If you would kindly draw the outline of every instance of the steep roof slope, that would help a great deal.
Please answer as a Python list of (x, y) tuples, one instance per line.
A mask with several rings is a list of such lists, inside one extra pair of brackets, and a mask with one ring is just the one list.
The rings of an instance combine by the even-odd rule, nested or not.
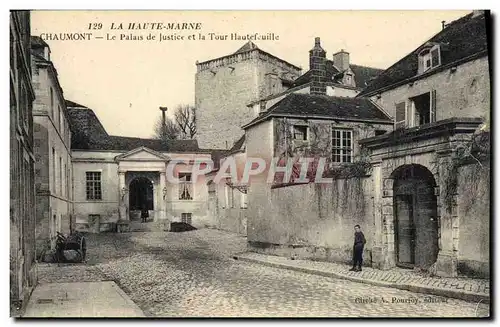
[[(452, 22), (446, 27), (426, 42), (437, 43), (441, 44), (441, 66), (445, 66), (452, 63), (462, 60), (477, 54), (484, 53), (486, 56), (488, 47), (486, 21), (489, 20), (489, 11), (482, 15), (475, 15), (472, 13)], [(418, 72), (418, 55), (417, 51), (423, 44), (383, 72), (366, 87), (358, 96), (369, 95), (373, 94), (382, 89), (394, 87), (405, 80), (416, 76)]]
[(67, 101), (69, 121), (72, 137), (71, 144), (71, 148), (77, 150), (106, 150), (129, 151), (142, 146), (149, 148), (149, 149), (161, 152), (183, 152), (200, 153), (205, 151), (199, 149), (197, 140), (174, 140), (164, 141), (156, 139), (132, 137), (118, 136), (109, 135), (104, 128), (93, 110), (73, 102)]
[(295, 93), (291, 93), (270, 108), (260, 116), (256, 118), (242, 128), (249, 127), (272, 116), (278, 117), (284, 116), (320, 117), (326, 119), (365, 120), (374, 120), (391, 123), (392, 119), (389, 117), (371, 101), (367, 98), (334, 97), (323, 95), (316, 95)]

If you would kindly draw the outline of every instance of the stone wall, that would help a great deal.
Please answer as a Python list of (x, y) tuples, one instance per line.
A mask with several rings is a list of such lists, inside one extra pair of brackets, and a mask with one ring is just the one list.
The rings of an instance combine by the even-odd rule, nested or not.
[(373, 96), (372, 100), (384, 108), (390, 115), (395, 116), (395, 104), (402, 102), (410, 98), (436, 89), (436, 121), (454, 117), (483, 117), (488, 119), (490, 114), (490, 87), (489, 68), (488, 57), (483, 57), (460, 65), (454, 72), (449, 69), (444, 70), (420, 80), (415, 81), (411, 86), (405, 84), (393, 89), (383, 92), (380, 98)]
[(457, 191), (458, 195), (459, 231), (460, 235), (458, 253), (458, 273), (478, 277), (489, 277), (490, 261), (489, 250), (490, 252), (490, 187), (491, 183), (490, 166), (489, 162), (482, 162), (481, 165), (477, 163), (472, 163), (458, 168), (458, 180)]
[(37, 63), (33, 73), (33, 81), (36, 97), (33, 108), (34, 130), (35, 173), (36, 205), (36, 217), (37, 221), (36, 232), (37, 251), (39, 256), (50, 247), (54, 247), (56, 232), (69, 234), (71, 230), (72, 200), (73, 196), (72, 181), (72, 171), (69, 124), (66, 118), (66, 104), (56, 76), (48, 63)]
[(341, 86), (343, 85), (327, 84), (326, 90), (326, 94), (329, 96), (344, 97), (354, 97), (359, 93), (360, 93), (359, 89), (354, 89), (346, 87)]
[[(274, 118), (274, 130), (273, 134), (274, 146), (274, 156), (278, 156), (282, 155), (287, 147), (294, 153), (304, 147), (320, 151), (325, 157), (330, 158), (332, 153), (332, 125), (336, 128), (352, 130), (353, 157), (360, 156), (360, 147), (358, 143), (359, 140), (375, 136), (376, 129), (388, 132), (392, 130), (393, 126), (392, 123), (386, 124), (379, 124), (359, 122), (345, 122), (339, 121), (335, 122), (327, 120), (301, 119), (294, 119)], [(308, 142), (293, 140), (292, 129), (293, 125), (308, 126)]]
[(247, 229), (247, 218), (248, 208), (244, 206), (244, 199), (245, 195), (238, 188), (234, 188), (228, 185), (224, 181), (215, 186), (217, 187), (216, 201), (218, 206), (217, 227), (219, 229), (241, 234), (246, 235)]
[[(89, 215), (100, 215), (100, 223), (114, 222), (118, 221), (118, 207), (119, 203), (118, 186), (118, 164), (109, 162), (80, 162), (76, 161), (73, 165), (74, 177), (74, 204), (75, 220), (77, 229), (83, 231), (88, 231), (91, 226), (88, 226)], [(86, 171), (101, 171), (101, 182), (102, 200), (86, 200)]]
[[(298, 72), (290, 66), (274, 58), (262, 54), (259, 50), (242, 53), (204, 63), (198, 64), (198, 71), (195, 77), (195, 105), (197, 109), (197, 137), (200, 148), (230, 148), (245, 132), (240, 128), (257, 116), (253, 109), (248, 107), (250, 103), (261, 98), (283, 90), (280, 78), (271, 78), (271, 75), (279, 77), (283, 71), (298, 77)], [(272, 84), (280, 83), (273, 91)]]
[(241, 126), (253, 118), (253, 111), (245, 105), (258, 97), (258, 89), (257, 80), (255, 74), (255, 63), (253, 59), (249, 59), (231, 65), (234, 69), (227, 66), (218, 67), (217, 69), (201, 71), (196, 74), (195, 81), (195, 105), (197, 109), (197, 137), (200, 148), (230, 148), (233, 144), (243, 133)]
[(278, 255), (289, 256), (293, 255), (299, 258), (328, 261), (350, 263), (352, 258), (352, 252), (354, 225), (360, 224), (367, 240), (364, 258), (366, 265), (371, 265), (371, 247), (373, 239), (373, 205), (370, 191), (372, 182), (367, 178), (353, 178), (349, 179), (336, 180), (331, 184), (313, 184), (299, 185), (270, 189), (266, 184), (254, 185), (250, 188), (248, 223), (248, 235), (249, 249), (253, 251)]
[[(165, 170), (165, 162), (151, 161), (125, 161), (118, 163), (113, 160), (121, 152), (74, 151), (74, 177), (76, 182), (74, 187), (75, 201), (74, 205), (76, 224), (79, 230), (90, 231), (89, 220), (89, 215), (100, 215), (100, 224), (116, 223), (119, 219), (120, 201), (121, 197), (119, 183), (119, 169), (125, 172), (124, 186), (128, 188), (133, 177), (144, 176), (150, 177), (154, 185), (154, 199), (155, 213), (154, 220), (166, 219), (167, 226), (171, 222), (181, 222), (182, 213), (192, 213), (192, 225), (197, 228), (216, 227), (216, 220), (209, 215), (207, 202), (208, 192), (204, 176), (199, 177), (193, 187), (193, 200), (179, 200), (179, 186), (166, 180), (166, 195), (160, 185), (159, 172)], [(86, 200), (86, 171), (101, 171), (101, 178), (102, 200)], [(173, 160), (209, 159), (208, 155), (163, 153)], [(192, 172), (193, 166), (183, 162), (177, 164), (174, 169), (175, 174), (182, 172)], [(161, 217), (162, 211), (162, 201), (165, 205), (166, 209), (165, 217)], [(124, 200), (128, 208), (128, 194), (126, 194)], [(125, 212), (125, 217), (129, 217)]]

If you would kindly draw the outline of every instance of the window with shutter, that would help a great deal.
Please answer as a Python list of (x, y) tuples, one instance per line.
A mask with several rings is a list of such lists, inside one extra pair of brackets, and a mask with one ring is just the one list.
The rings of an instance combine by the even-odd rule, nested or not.
[(436, 90), (432, 90), (431, 95), (430, 112), (430, 122), (432, 123), (436, 121)]
[(432, 92), (427, 92), (414, 97), (409, 98), (409, 103), (411, 107), (411, 110), (407, 111), (409, 126), (410, 127), (418, 126), (430, 123), (436, 121), (435, 113), (436, 109), (435, 105), (436, 101), (436, 93), (434, 89)]
[(418, 53), (418, 73), (420, 74), (425, 72), (440, 65), (441, 63), (441, 57), (440, 59), (441, 53), (440, 47), (437, 43), (433, 46), (428, 45), (424, 48)]
[(437, 67), (440, 63), (439, 47), (438, 49), (437, 47), (431, 50), (432, 68)]
[(406, 103), (404, 102), (403, 102), (396, 104), (395, 130), (396, 129), (405, 128), (406, 126)]

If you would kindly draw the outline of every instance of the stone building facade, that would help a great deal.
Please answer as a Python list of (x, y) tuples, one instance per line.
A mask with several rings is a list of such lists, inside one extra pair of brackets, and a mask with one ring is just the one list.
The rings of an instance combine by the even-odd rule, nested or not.
[(37, 241), (37, 251), (40, 256), (47, 250), (55, 248), (56, 232), (60, 232), (64, 234), (69, 234), (71, 230), (71, 220), (73, 208), (73, 186), (71, 154), (71, 134), (63, 91), (59, 83), (56, 69), (50, 59), (50, 48), (40, 37), (32, 36), (31, 40), (33, 61), (33, 83), (36, 97), (33, 108), (35, 153), (36, 161), (36, 201), (37, 223), (36, 235)]
[(230, 173), (226, 173), (219, 183), (213, 181), (219, 172), (220, 166), (227, 160), (232, 160), (241, 172), (241, 168), (245, 166), (247, 156), (245, 148), (245, 138), (243, 135), (229, 151), (224, 151), (217, 153), (217, 155), (212, 154), (212, 159), (214, 163), (214, 169), (211, 173), (207, 174), (208, 200), (209, 213), (213, 218), (218, 229), (225, 230), (245, 235), (247, 234), (247, 220), (249, 215), (248, 206), (248, 185), (233, 182)]
[(26, 302), (37, 281), (35, 265), (36, 256), (35, 251), (35, 165), (33, 131), (32, 105), (35, 95), (31, 81), (30, 30), (30, 11), (10, 11), (10, 68), (9, 72), (10, 82), (10, 298), (11, 302)]
[[(300, 160), (304, 158), (315, 160), (323, 158), (327, 164), (322, 177), (333, 179), (327, 184), (313, 184), (313, 179), (316, 174), (313, 163), (309, 163), (312, 174), (308, 176), (311, 182), (301, 182), (297, 179), (283, 180), (281, 176), (271, 181), (267, 179), (269, 168), (265, 173), (250, 180), (249, 184), (247, 230), (249, 248), (254, 251), (309, 259), (347, 262), (351, 259), (352, 243), (352, 227), (356, 224), (369, 227), (373, 213), (370, 193), (369, 168), (347, 177), (330, 175), (335, 172), (369, 165), (368, 159), (358, 144), (359, 140), (392, 131), (394, 121), (369, 98), (331, 97), (325, 94), (306, 94), (294, 93), (288, 95), (246, 126), (246, 153), (249, 158), (262, 158), (269, 166), (274, 158), (290, 160), (300, 172)], [(371, 257), (371, 231), (365, 231), (369, 241), (365, 249), (366, 257)], [(291, 165), (284, 160), (282, 167)], [(324, 87), (321, 92), (327, 92)]]
[[(196, 77), (196, 101), (199, 112), (197, 119), (199, 140), (206, 145), (226, 149), (232, 145), (231, 149), (225, 151), (223, 156), (237, 161), (246, 155), (246, 137), (241, 127), (256, 119), (288, 96), (295, 94), (317, 94), (318, 84), (322, 95), (353, 98), (360, 93), (368, 81), (378, 75), (382, 70), (350, 63), (349, 53), (343, 50), (333, 55), (331, 60), (327, 58), (327, 53), (320, 45), (320, 38), (316, 38), (313, 49), (309, 53), (309, 70), (304, 74), (296, 67), (257, 48), (253, 43), (249, 42), (234, 54), (202, 63), (197, 63), (198, 71)], [(219, 228), (240, 232), (247, 229), (248, 215), (248, 188), (243, 185), (231, 187), (229, 182), (221, 186), (213, 187), (212, 199), (217, 199), (215, 212), (219, 222)], [(267, 150), (268, 134), (261, 134), (260, 140), (261, 152)], [(354, 128), (355, 138), (358, 139), (358, 129)], [(308, 116), (300, 115), (299, 120)], [(328, 122), (322, 125), (329, 127)], [(261, 129), (256, 126), (253, 130)], [(314, 123), (313, 130), (317, 127)]]
[(279, 93), (288, 88), (292, 81), (300, 75), (301, 69), (260, 49), (253, 42), (248, 42), (234, 53), (218, 58), (196, 63), (197, 71), (195, 78), (195, 106), (197, 110), (197, 137), (201, 148), (209, 148), (230, 149), (237, 140), (244, 134), (241, 126), (252, 120), (256, 115), (247, 105), (252, 102), (270, 95)]
[[(177, 140), (167, 141), (108, 135), (93, 110), (68, 100), (67, 104), (71, 130), (73, 135), (71, 147), (72, 151), (73, 179), (82, 182), (74, 184), (74, 223), (77, 230), (97, 233), (103, 231), (115, 230), (117, 224), (129, 225), (133, 223), (141, 223), (143, 212), (147, 212), (146, 221), (155, 223), (156, 228), (168, 230), (171, 222), (185, 222), (197, 228), (216, 227), (214, 217), (209, 215), (207, 205), (208, 191), (205, 176), (201, 176), (195, 181), (192, 175), (193, 165), (200, 165), (211, 159), (211, 153), (199, 149), (196, 140)], [(169, 179), (168, 165), (172, 166), (173, 177), (179, 181)]]
[(491, 112), (490, 75), (486, 22), (488, 15), (481, 11), (476, 11), (449, 24), (441, 31), (379, 76), (361, 93), (376, 101), (395, 118), (395, 131), (389, 134), (360, 141), (361, 145), (370, 150), (373, 169), (374, 204), (376, 208), (374, 222), (376, 230), (374, 257), (378, 267), (389, 268), (398, 265), (430, 269), (443, 276), (455, 276), (462, 274), (489, 276), (489, 235), (490, 217), (488, 208), (469, 204), (467, 198), (475, 198), (478, 204), (489, 203), (489, 133), (480, 130), (481, 125), (489, 121)]
[[(327, 58), (327, 53), (321, 46), (321, 39), (317, 37), (313, 48), (309, 52), (309, 70), (295, 80), (293, 82), (289, 88), (280, 93), (274, 94), (264, 98), (261, 98), (248, 104), (256, 114), (267, 110), (286, 96), (291, 93), (312, 94), (318, 90), (311, 90), (314, 78), (323, 85), (321, 92), (329, 96), (344, 97), (356, 97), (370, 82), (384, 70), (371, 67), (356, 65), (350, 62), (350, 55), (347, 51), (343, 50), (333, 54), (331, 60)], [(314, 65), (319, 65), (320, 71), (314, 69)], [(319, 73), (320, 77), (312, 77)]]
[[(365, 250), (365, 264), (381, 269), (388, 269), (398, 266), (423, 270), (442, 276), (464, 276), (489, 277), (490, 175), (488, 122), (491, 110), (490, 95), (490, 72), (486, 23), (488, 15), (483, 12), (474, 12), (449, 24), (440, 32), (371, 81), (354, 99), (343, 98), (342, 103), (327, 95), (289, 94), (263, 111), (260, 116), (245, 126), (247, 157), (274, 157), (296, 142), (310, 144), (307, 136), (318, 133), (322, 149), (333, 137), (320, 131), (338, 127), (359, 129), (358, 138), (351, 138), (352, 150), (363, 154), (358, 160), (369, 162), (365, 173), (348, 176), (352, 170), (348, 165), (340, 167), (332, 184), (294, 184), (276, 188), (259, 178), (249, 184), (248, 242), (254, 251), (314, 259), (349, 262), (352, 249), (352, 225), (361, 224), (368, 240)], [(351, 107), (347, 104), (352, 100), (367, 101), (387, 117), (386, 124), (377, 125), (369, 121), (359, 122), (364, 116), (361, 103)], [(322, 78), (311, 77), (310, 93), (326, 92)], [(336, 104), (345, 116), (326, 119), (334, 113)], [(310, 55), (324, 56), (317, 44)], [(281, 130), (285, 119), (289, 137)], [(311, 75), (320, 70), (311, 68)], [(320, 126), (319, 115), (325, 124)], [(351, 123), (355, 117), (358, 123)]]

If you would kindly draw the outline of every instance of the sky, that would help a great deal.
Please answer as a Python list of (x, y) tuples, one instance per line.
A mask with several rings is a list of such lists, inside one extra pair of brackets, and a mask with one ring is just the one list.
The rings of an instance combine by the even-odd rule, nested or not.
[[(314, 46), (314, 37), (320, 37), (322, 46), (330, 59), (333, 53), (343, 49), (350, 52), (350, 63), (386, 69), (441, 30), (441, 21), (451, 22), (471, 11), (441, 11), (196, 11), (33, 11), (31, 17), (32, 35), (68, 33), (93, 33), (90, 40), (46, 40), (51, 49), (51, 59), (58, 72), (58, 76), (65, 98), (93, 109), (110, 135), (149, 137), (153, 136), (153, 125), (160, 115), (159, 106), (168, 106), (170, 116), (176, 106), (182, 104), (194, 104), (196, 61), (201, 62), (233, 53), (247, 41), (230, 40), (231, 32), (241, 35), (274, 33), (280, 39), (253, 41), (259, 48), (302, 68), (304, 73), (308, 70), (309, 50)], [(200, 30), (128, 30), (128, 23), (199, 23)], [(183, 36), (184, 40), (158, 41), (159, 33), (166, 35)], [(142, 36), (144, 40), (119, 40), (120, 34)], [(228, 35), (225, 40), (210, 40), (210, 33), (217, 35)], [(145, 40), (149, 33), (155, 36), (156, 40)], [(108, 33), (110, 37), (116, 36), (117, 40), (106, 40)], [(206, 36), (205, 41), (198, 38), (199, 33)], [(193, 34), (196, 40), (189, 40), (188, 36)], [(124, 30), (112, 29), (119, 27), (121, 22)]]

